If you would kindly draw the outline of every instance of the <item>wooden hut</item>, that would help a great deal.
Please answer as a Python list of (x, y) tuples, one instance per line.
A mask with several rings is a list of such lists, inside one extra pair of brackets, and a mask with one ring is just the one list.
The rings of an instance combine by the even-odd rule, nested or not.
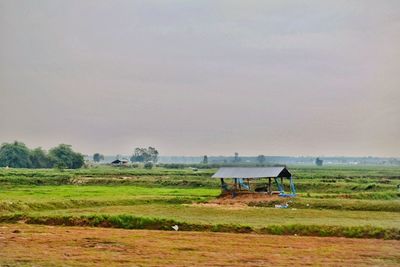
[[(295, 196), (296, 192), (292, 175), (285, 167), (221, 167), (211, 178), (219, 178), (221, 181), (221, 187), (224, 192), (245, 193), (259, 193), (278, 194), (281, 196)], [(290, 193), (285, 193), (284, 188), (284, 178), (289, 180)], [(231, 183), (227, 182), (226, 179), (232, 179)], [(276, 188), (275, 192), (273, 189), (273, 183)]]

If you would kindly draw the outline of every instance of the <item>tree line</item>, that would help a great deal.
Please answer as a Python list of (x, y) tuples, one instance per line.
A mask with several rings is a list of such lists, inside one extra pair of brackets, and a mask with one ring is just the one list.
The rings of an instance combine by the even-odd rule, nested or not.
[[(234, 156), (231, 162), (234, 163), (241, 163), (242, 161), (243, 160), (239, 157), (239, 153), (235, 151)], [(261, 154), (256, 157), (256, 161), (260, 164), (264, 164), (266, 162), (266, 158), (265, 156)], [(207, 154), (206, 156), (205, 154), (203, 157), (203, 160), (200, 162), (203, 164), (207, 164), (209, 163)], [(223, 163), (228, 163), (227, 159), (226, 161), (225, 159), (226, 162)]]
[(135, 148), (134, 152), (130, 159), (131, 162), (142, 162), (146, 163), (150, 162), (153, 163), (157, 163), (158, 159), (159, 152), (153, 147), (149, 146), (151, 147), (145, 148)]
[(49, 150), (48, 152), (40, 147), (34, 149), (30, 149), (22, 142), (15, 141), (12, 143), (3, 143), (0, 147), (0, 167), (27, 168), (62, 168), (76, 169), (82, 167), (84, 163), (84, 156), (80, 153), (73, 151), (71, 145), (61, 144)]
[[(139, 147), (135, 148), (133, 153), (131, 157), (130, 156), (130, 161), (133, 163), (153, 163), (153, 164), (157, 163), (159, 155), (159, 152), (153, 147), (149, 146), (148, 148), (143, 148)], [(97, 163), (101, 162), (105, 158), (103, 154), (98, 153), (94, 153), (92, 157), (93, 161)], [(122, 156), (118, 155), (115, 157), (118, 159)]]

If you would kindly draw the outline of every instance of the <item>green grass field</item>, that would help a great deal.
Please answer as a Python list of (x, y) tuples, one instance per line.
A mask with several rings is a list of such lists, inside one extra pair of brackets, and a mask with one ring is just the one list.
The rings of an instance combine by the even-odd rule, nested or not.
[[(400, 239), (400, 193), (396, 187), (400, 182), (400, 168), (390, 167), (297, 167), (289, 168), (294, 171), (299, 196), (291, 200), (281, 199), (280, 203), (289, 201), (289, 209), (276, 209), (273, 202), (251, 203), (247, 206), (223, 205), (215, 206), (203, 204), (216, 198), (220, 192), (218, 181), (210, 178), (214, 170), (207, 169), (196, 171), (190, 169), (174, 170), (157, 168), (152, 170), (104, 167), (100, 168), (61, 171), (50, 170), (0, 169), (0, 217), (2, 222), (13, 222), (24, 218), (30, 222), (61, 224), (70, 224), (78, 218), (99, 218), (104, 221), (110, 215), (115, 220), (138, 218), (157, 220), (160, 224), (157, 229), (169, 229), (169, 223), (191, 224), (191, 231), (197, 224), (199, 229), (208, 229), (244, 227), (257, 231), (264, 228), (282, 225), (291, 227), (290, 234), (301, 228), (305, 235), (305, 227), (316, 227), (309, 234), (324, 235), (319, 229), (334, 227), (344, 229), (362, 227), (371, 231), (385, 231), (386, 235), (390, 231), (394, 232), (389, 238)], [(112, 227), (134, 228), (138, 225), (130, 223), (110, 223)], [(336, 235), (334, 230), (327, 235)], [(91, 221), (89, 225), (98, 225)], [(362, 233), (354, 236), (363, 237)], [(381, 236), (369, 234), (365, 236)], [(149, 227), (142, 223), (143, 228)]]

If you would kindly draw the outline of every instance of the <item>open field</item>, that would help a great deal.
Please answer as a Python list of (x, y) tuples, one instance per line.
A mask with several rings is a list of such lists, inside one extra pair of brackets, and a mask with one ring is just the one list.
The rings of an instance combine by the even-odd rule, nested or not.
[(94, 266), (98, 265), (123, 266), (262, 266), (270, 265), (283, 266), (303, 265), (336, 266), (340, 265), (355, 266), (398, 266), (400, 262), (400, 241), (363, 239), (273, 236), (264, 235), (220, 233), (176, 232), (139, 230), (127, 230), (96, 228), (35, 226), (21, 224), (6, 224), (0, 226), (0, 265), (37, 266)]
[[(0, 185), (64, 185), (68, 184), (79, 185), (130, 185), (152, 187), (174, 187), (197, 188), (201, 187), (214, 188), (219, 188), (219, 183), (218, 179), (210, 179), (210, 177), (215, 171), (215, 169), (202, 169), (195, 171), (188, 169), (172, 169), (158, 168), (151, 170), (136, 168), (132, 168), (94, 167), (96, 168), (60, 171), (52, 169), (0, 169)], [(314, 194), (320, 193), (329, 194), (333, 194), (340, 193), (344, 194), (365, 193), (372, 195), (383, 192), (392, 193), (397, 192), (396, 186), (400, 180), (400, 167), (382, 167), (378, 166), (352, 167), (347, 166), (343, 167), (289, 167), (296, 180), (296, 186), (300, 192)]]
[[(215, 170), (204, 170), (194, 171), (190, 169), (176, 170), (158, 168), (151, 170), (132, 168), (117, 168), (103, 167), (88, 169), (59, 171), (53, 170), (0, 169), (0, 216), (6, 221), (7, 216), (20, 215), (31, 217), (122, 215), (150, 218), (157, 218), (192, 224), (229, 224), (252, 227), (256, 229), (269, 225), (285, 224), (289, 225), (352, 226), (368, 226), (384, 228), (397, 228), (400, 223), (400, 195), (398, 188), (400, 168), (365, 167), (343, 168), (331, 167), (327, 168), (301, 167), (294, 168), (299, 197), (289, 200), (280, 198), (271, 200), (250, 202), (245, 205), (235, 205), (235, 200), (228, 205), (206, 205), (201, 203), (211, 202), (220, 194), (218, 180), (209, 178)], [(289, 209), (275, 209), (274, 204), (289, 203)]]
[[(65, 260), (70, 264), (95, 265), (96, 260), (103, 263), (127, 265), (132, 262), (146, 266), (166, 263), (172, 266), (187, 265), (207, 265), (207, 260), (213, 258), (213, 266), (236, 265), (257, 266), (270, 263), (278, 264), (309, 263), (323, 265), (399, 265), (400, 215), (400, 193), (396, 187), (400, 182), (400, 168), (366, 167), (322, 168), (308, 167), (294, 168), (298, 197), (291, 199), (272, 197), (250, 198), (245, 201), (239, 197), (234, 199), (228, 196), (224, 199), (219, 198), (219, 181), (209, 178), (215, 170), (170, 169), (156, 168), (152, 170), (102, 167), (89, 169), (57, 171), (53, 170), (0, 169), (0, 226), (1, 264), (20, 265), (59, 265)], [(23, 242), (37, 253), (31, 256), (23, 255)], [(253, 245), (249, 248), (237, 249), (236, 245), (250, 240)], [(288, 209), (276, 209), (275, 204), (290, 204)], [(66, 228), (61, 226), (91, 226), (96, 228)], [(179, 225), (179, 233), (171, 232), (174, 224)], [(51, 244), (51, 250), (44, 251), (45, 244)], [(125, 229), (145, 229), (154, 231), (133, 231)], [(248, 253), (256, 247), (261, 249), (256, 253)], [(227, 257), (221, 247), (229, 251), (231, 256)], [(356, 237), (359, 239), (345, 239), (341, 237)], [(119, 230), (106, 228), (126, 228)], [(63, 243), (59, 238), (68, 241)]]

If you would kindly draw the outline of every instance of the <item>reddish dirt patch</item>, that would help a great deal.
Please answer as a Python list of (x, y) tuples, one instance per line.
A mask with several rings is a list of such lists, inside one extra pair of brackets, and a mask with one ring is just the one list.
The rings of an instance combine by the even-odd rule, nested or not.
[(241, 193), (234, 197), (230, 194), (221, 195), (217, 198), (206, 203), (199, 203), (189, 204), (192, 206), (213, 207), (217, 208), (230, 209), (234, 209), (234, 210), (247, 208), (250, 203), (267, 203), (271, 202), (276, 203), (285, 203), (290, 199), (284, 199), (276, 195), (261, 194), (253, 193), (252, 194), (246, 193)]
[(73, 227), (58, 227), (17, 224), (0, 225), (0, 266), (14, 266), (18, 265), (39, 266), (176, 266), (291, 266), (295, 265), (342, 266), (368, 265), (383, 266), (400, 266), (400, 241), (388, 240), (283, 236), (271, 236), (265, 235), (198, 232), (180, 232), (137, 230)]

